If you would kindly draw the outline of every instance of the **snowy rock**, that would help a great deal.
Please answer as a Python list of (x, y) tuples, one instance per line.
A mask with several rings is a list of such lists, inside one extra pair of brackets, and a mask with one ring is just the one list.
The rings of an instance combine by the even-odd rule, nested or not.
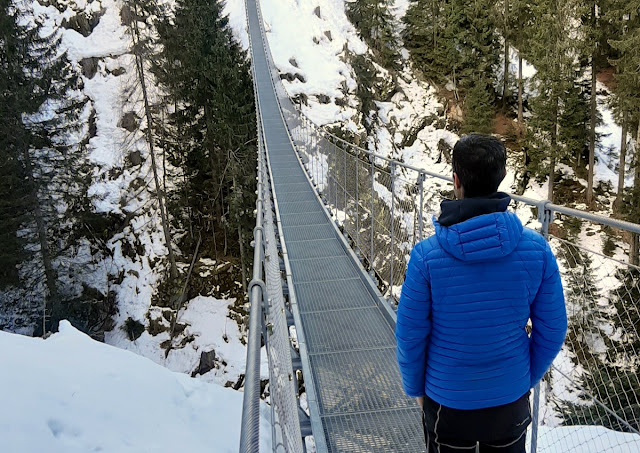
[(331, 102), (331, 98), (328, 96), (324, 94), (318, 94), (316, 97), (319, 103), (324, 104), (328, 104)]
[(88, 37), (98, 25), (101, 17), (104, 13), (104, 9), (98, 12), (92, 12), (88, 14), (84, 13), (79, 13), (68, 19), (64, 19), (61, 26), (68, 29), (73, 30), (85, 37)]
[(95, 75), (98, 69), (98, 65), (99, 59), (96, 57), (88, 57), (90, 58), (85, 58), (79, 61), (79, 63), (82, 69), (82, 73), (86, 78), (92, 79)]
[(141, 155), (140, 151), (132, 151), (129, 155), (129, 159), (132, 165), (137, 166), (141, 165), (143, 161)]
[(135, 112), (126, 112), (123, 116), (118, 124), (118, 126), (130, 132), (136, 131), (138, 127), (139, 119)]
[(216, 358), (215, 349), (210, 351), (204, 351), (201, 353), (200, 360), (198, 367), (192, 374), (192, 377), (195, 377), (197, 375), (203, 375), (207, 373), (213, 369), (216, 365)]

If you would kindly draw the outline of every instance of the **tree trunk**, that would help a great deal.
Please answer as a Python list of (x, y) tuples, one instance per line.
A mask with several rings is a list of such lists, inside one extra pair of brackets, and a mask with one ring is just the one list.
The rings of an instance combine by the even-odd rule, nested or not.
[(45, 219), (40, 204), (39, 193), (39, 186), (34, 176), (33, 165), (28, 149), (24, 148), (22, 153), (25, 165), (28, 171), (28, 177), (31, 183), (32, 188), (30, 196), (37, 229), (37, 235), (40, 248), (40, 252), (45, 273), (45, 283), (48, 293), (43, 302), (43, 336), (47, 331), (46, 325), (47, 315), (47, 307), (51, 313), (55, 308), (59, 300), (59, 296), (56, 283), (57, 279), (56, 273), (53, 267), (52, 260), (48, 245), (47, 230)]
[(555, 170), (557, 154), (557, 144), (558, 122), (559, 99), (558, 96), (554, 96), (554, 108), (552, 113), (554, 121), (554, 125), (551, 136), (551, 153), (549, 175), (548, 195), (547, 197), (549, 201), (553, 202), (553, 192), (555, 180)]
[[(236, 219), (238, 227), (238, 235), (240, 255), (241, 261), (242, 283), (245, 294), (247, 290), (247, 275), (245, 254), (243, 240), (243, 236), (241, 224), (241, 220), (239, 215), (237, 215)], [(235, 194), (237, 197), (237, 181), (235, 175), (233, 178), (233, 185)]]
[(244, 250), (243, 237), (242, 229), (240, 223), (238, 223), (238, 228), (239, 244), (241, 260), (242, 283), (245, 294), (247, 290), (247, 274), (245, 254)]
[(133, 1), (135, 18), (132, 21), (132, 33), (134, 52), (138, 75), (141, 85), (147, 122), (146, 137), (149, 147), (156, 191), (156, 195), (160, 211), (162, 227), (168, 252), (170, 264), (170, 274), (172, 279), (176, 279), (178, 275), (175, 259), (172, 247), (172, 241), (167, 214), (165, 208), (164, 199), (164, 195), (158, 174), (154, 149), (153, 130), (153, 119), (149, 102), (144, 69), (144, 62), (141, 55), (140, 48), (140, 35), (137, 18), (139, 17), (137, 3)]
[[(594, 167), (595, 163), (595, 145), (596, 135), (595, 131), (596, 125), (596, 103), (597, 99), (596, 86), (597, 67), (596, 63), (597, 59), (597, 47), (594, 47), (591, 58), (591, 69), (592, 73), (591, 80), (590, 118), (589, 139), (589, 163), (588, 176), (587, 180), (588, 184), (586, 195), (586, 201), (588, 209), (593, 209), (594, 206), (593, 191)], [(591, 15), (592, 13), (592, 24), (595, 30), (596, 19), (595, 2), (592, 5)]]
[(626, 166), (627, 142), (627, 125), (626, 116), (624, 116), (622, 124), (622, 136), (620, 146), (620, 151), (619, 170), (618, 168), (619, 175), (618, 180), (617, 193), (616, 198), (614, 202), (614, 210), (619, 213), (622, 203), (622, 199), (624, 191), (624, 186)]
[(438, 1), (440, 0), (432, 0), (432, 9), (433, 31), (433, 49), (435, 50), (437, 47), (437, 25), (438, 13), (437, 15), (438, 9)]
[(509, 5), (509, 1), (505, 0), (504, 23), (504, 69), (502, 101), (502, 106), (506, 111), (508, 92), (509, 68), (509, 43), (508, 39), (509, 33), (508, 27)]
[(520, 51), (518, 51), (518, 61), (519, 59), (518, 68), (518, 122), (522, 132), (523, 129), (523, 79), (522, 72), (523, 60)]
[[(634, 184), (632, 202), (632, 212), (630, 220), (632, 222), (637, 222), (640, 211), (639, 206), (640, 208), (640, 120), (638, 123), (638, 128), (636, 138), (634, 144)], [(640, 246), (640, 242), (637, 234), (632, 234), (632, 237), (630, 247), (630, 255), (629, 260), (632, 265), (640, 265), (640, 255), (639, 250)]]

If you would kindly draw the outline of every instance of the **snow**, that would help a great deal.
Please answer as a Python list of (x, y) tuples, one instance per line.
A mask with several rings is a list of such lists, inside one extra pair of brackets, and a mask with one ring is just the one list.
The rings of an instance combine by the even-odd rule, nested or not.
[[(172, 341), (173, 348), (167, 354), (160, 345), (171, 339), (169, 334), (171, 323), (165, 319), (161, 308), (153, 307), (149, 313), (149, 317), (160, 323), (168, 330), (152, 336), (147, 330), (135, 341), (130, 341), (122, 330), (118, 329), (107, 334), (108, 343), (119, 346), (148, 358), (172, 371), (190, 374), (197, 369), (202, 352), (215, 351), (216, 365), (211, 371), (199, 377), (205, 381), (225, 385), (229, 383), (235, 384), (245, 370), (246, 348), (242, 340), (243, 336), (235, 320), (228, 317), (229, 307), (235, 300), (222, 300), (211, 297), (198, 296), (185, 304), (178, 314), (177, 323), (186, 325), (185, 330)], [(268, 379), (268, 363), (265, 348), (261, 349), (261, 379)], [(183, 339), (191, 339), (183, 345)]]
[(246, 13), (246, 9), (244, 0), (229, 0), (224, 3), (224, 13), (228, 18), (230, 26), (235, 37), (241, 45), (243, 49), (248, 50), (249, 48), (249, 42), (248, 27)]
[[(568, 426), (553, 428), (548, 428), (543, 426), (539, 428), (538, 451), (548, 453), (590, 453), (606, 451), (614, 451), (618, 453), (640, 453), (640, 436), (630, 433), (617, 432), (598, 426)], [(529, 438), (526, 445), (530, 445)]]
[[(344, 88), (354, 92), (356, 83), (349, 65), (343, 60), (345, 49), (355, 54), (364, 54), (368, 48), (357, 35), (356, 30), (346, 17), (343, 0), (320, 0), (316, 2), (298, 2), (294, 0), (260, 0), (268, 42), (275, 64), (282, 73), (300, 74), (304, 79), (304, 83), (297, 79), (292, 82), (282, 81), (291, 97), (304, 93), (311, 100), (311, 106), (302, 109), (318, 126), (338, 121), (346, 121), (355, 114), (355, 109), (348, 107), (341, 107), (335, 104), (335, 100), (345, 98)], [(319, 94), (329, 96), (330, 104), (322, 104), (316, 101)], [(314, 13), (317, 6), (320, 10), (320, 18)]]
[[(602, 117), (602, 123), (595, 129), (600, 138), (596, 152), (597, 160), (594, 172), (594, 180), (597, 182), (608, 182), (613, 189), (617, 188), (618, 180), (618, 166), (620, 157), (620, 149), (622, 138), (622, 128), (615, 121), (611, 110), (608, 104), (608, 99), (609, 93), (604, 85), (599, 82), (597, 84), (597, 103), (599, 112)], [(625, 187), (631, 187), (633, 183), (633, 175), (631, 171), (627, 171), (625, 175)], [(632, 152), (627, 153), (626, 165), (631, 165), (632, 157)]]
[[(3, 397), (3, 409), (0, 413), (0, 451), (28, 453), (37, 452), (84, 453), (88, 452), (135, 453), (146, 451), (165, 452), (171, 451), (210, 452), (213, 444), (216, 452), (238, 452), (242, 401), (241, 393), (167, 370), (142, 357), (95, 341), (75, 329), (68, 322), (62, 321), (59, 332), (45, 340), (0, 332), (0, 387), (6, 390)], [(270, 451), (269, 436), (271, 432), (268, 406), (261, 404), (261, 451)]]

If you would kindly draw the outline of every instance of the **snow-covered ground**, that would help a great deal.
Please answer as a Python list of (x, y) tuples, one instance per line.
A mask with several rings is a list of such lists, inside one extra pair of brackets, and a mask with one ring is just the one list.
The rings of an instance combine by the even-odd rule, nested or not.
[[(169, 330), (153, 335), (146, 330), (136, 341), (129, 341), (124, 331), (118, 329), (109, 334), (110, 343), (141, 355), (173, 371), (190, 374), (198, 368), (202, 353), (215, 353), (215, 366), (209, 371), (199, 377), (207, 382), (212, 382), (222, 385), (237, 382), (245, 370), (246, 348), (243, 342), (243, 334), (240, 330), (236, 321), (228, 317), (229, 307), (234, 301), (200, 296), (190, 300), (178, 314), (177, 323), (186, 324), (185, 330), (173, 340), (174, 347), (168, 352), (159, 345), (170, 340)], [(168, 329), (171, 323), (163, 317), (161, 309), (155, 307), (150, 310), (151, 317)], [(262, 348), (261, 379), (268, 379), (268, 365), (265, 348)], [(184, 338), (191, 339), (185, 344), (181, 344)]]
[[(598, 426), (571, 426), (554, 428), (540, 427), (538, 441), (538, 452), (543, 453), (595, 453), (599, 452), (634, 453), (640, 452), (640, 436), (634, 434), (617, 432)], [(531, 429), (528, 434), (527, 445), (530, 445)]]
[[(160, 452), (238, 452), (243, 394), (222, 387), (170, 371), (138, 355), (94, 341), (64, 321), (60, 326), (60, 331), (45, 340), (0, 332), (0, 381), (2, 409), (0, 413), (0, 451), (20, 453), (58, 452), (62, 453), (87, 452), (121, 453)], [(261, 404), (261, 451), (270, 451), (270, 410)]]
[[(0, 388), (4, 389), (0, 414), (0, 451), (27, 453), (49, 452), (54, 453), (94, 452), (125, 453), (185, 451), (190, 453), (207, 452), (237, 452), (239, 443), (242, 397), (238, 392), (170, 371), (138, 355), (94, 341), (64, 321), (60, 326), (60, 331), (45, 340), (0, 332)], [(640, 453), (640, 438), (632, 434), (614, 432), (601, 427), (562, 427), (552, 429), (541, 427), (538, 451), (549, 453), (590, 453), (614, 449), (619, 453)], [(261, 452), (270, 451), (270, 412), (266, 404), (261, 404)]]

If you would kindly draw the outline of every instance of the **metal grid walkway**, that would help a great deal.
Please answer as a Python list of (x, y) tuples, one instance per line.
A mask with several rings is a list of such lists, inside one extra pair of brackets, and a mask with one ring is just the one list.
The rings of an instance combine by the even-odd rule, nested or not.
[(392, 329), (380, 308), (366, 278), (339, 237), (299, 163), (280, 112), (263, 43), (262, 29), (255, 0), (248, 0), (247, 6), (257, 88), (259, 113), (264, 127), (264, 135), (284, 246), (287, 256), (293, 284), (294, 311), (308, 393), (310, 397), (311, 414), (313, 431), (318, 451), (341, 452), (416, 452), (425, 451), (419, 412), (414, 401), (403, 394), (400, 377), (395, 358), (395, 341)]

